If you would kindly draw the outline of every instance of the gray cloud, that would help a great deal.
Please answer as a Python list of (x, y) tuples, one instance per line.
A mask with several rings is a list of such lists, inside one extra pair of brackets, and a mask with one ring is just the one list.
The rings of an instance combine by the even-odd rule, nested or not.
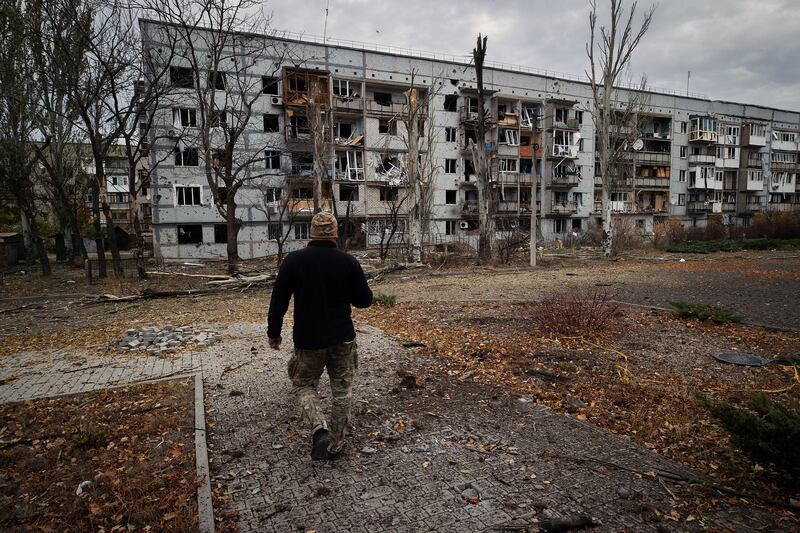
[[(685, 90), (687, 71), (691, 71), (691, 91), (705, 94), (712, 98), (800, 110), (800, 17), (797, 13), (800, 3), (789, 0), (665, 0), (659, 3), (652, 27), (635, 56), (631, 71), (634, 78), (644, 73), (652, 86)], [(579, 75), (588, 67), (584, 47), (588, 34), (588, 0), (510, 0), (489, 2), (485, 0), (330, 0), (327, 34), (331, 37), (457, 55), (470, 54), (478, 31), (489, 36), (488, 59)], [(265, 7), (273, 13), (273, 27), (318, 35), (323, 33), (326, 0), (274, 0)], [(643, 11), (650, 3), (640, 0), (639, 9)], [(600, 13), (601, 24), (608, 18)]]

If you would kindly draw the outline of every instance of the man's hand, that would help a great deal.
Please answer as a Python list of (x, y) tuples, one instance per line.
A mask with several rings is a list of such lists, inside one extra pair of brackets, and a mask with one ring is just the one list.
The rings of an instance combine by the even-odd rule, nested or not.
[(274, 350), (279, 350), (282, 342), (282, 337), (277, 337), (279, 338), (268, 338), (268, 343), (270, 347)]

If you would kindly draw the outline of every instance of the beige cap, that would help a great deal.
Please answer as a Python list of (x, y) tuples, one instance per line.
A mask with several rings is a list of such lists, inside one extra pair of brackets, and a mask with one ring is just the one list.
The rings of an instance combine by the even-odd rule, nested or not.
[(330, 212), (319, 212), (313, 216), (311, 223), (310, 235), (312, 239), (334, 239), (338, 238), (338, 226), (336, 218)]

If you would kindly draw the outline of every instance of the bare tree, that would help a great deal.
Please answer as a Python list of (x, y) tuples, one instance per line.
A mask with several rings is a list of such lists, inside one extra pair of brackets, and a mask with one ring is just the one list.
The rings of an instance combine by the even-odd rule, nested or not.
[(655, 5), (645, 12), (637, 29), (634, 21), (638, 2), (632, 3), (626, 15), (622, 0), (610, 0), (610, 26), (600, 26), (597, 32), (597, 1), (591, 0), (589, 17), (590, 37), (586, 50), (590, 65), (586, 73), (591, 85), (594, 106), (592, 114), (597, 144), (595, 149), (602, 179), (602, 209), (603, 231), (602, 245), (605, 257), (610, 257), (614, 254), (611, 194), (625, 181), (623, 170), (629, 148), (628, 143), (614, 141), (614, 124), (625, 126), (636, 122), (635, 115), (641, 104), (640, 99), (646, 88), (646, 79), (643, 77), (638, 93), (627, 92), (628, 98), (621, 103), (616, 87), (620, 83), (622, 75), (630, 65), (633, 53), (648, 30), (655, 12)]
[[(280, 267), (285, 254), (285, 245), (290, 235), (297, 217), (298, 200), (292, 198), (289, 189), (285, 183), (280, 187), (276, 187), (267, 181), (263, 181), (257, 185), (260, 193), (260, 203), (255, 205), (255, 209), (264, 213), (267, 224), (267, 240), (275, 240), (277, 247), (276, 263)], [(278, 231), (274, 230), (276, 225)]]
[(407, 99), (406, 112), (403, 118), (406, 133), (404, 139), (408, 151), (406, 168), (409, 188), (408, 206), (409, 210), (409, 218), (410, 262), (417, 263), (422, 262), (422, 244), (429, 235), (430, 217), (432, 205), (432, 181), (437, 167), (433, 155), (435, 143), (434, 139), (434, 118), (427, 113), (430, 103), (438, 93), (438, 86), (434, 83), (427, 91), (424, 97), (420, 99), (419, 90), (415, 85), (417, 71), (411, 70), (409, 88), (405, 93)]
[(482, 37), (479, 33), (476, 46), (473, 50), (473, 60), (476, 73), (477, 89), (477, 142), (470, 141), (469, 147), (471, 152), (477, 181), (478, 203), (478, 213), (480, 229), (478, 249), (478, 257), (480, 261), (489, 261), (492, 257), (492, 239), (494, 231), (494, 223), (492, 209), (492, 191), (490, 178), (491, 172), (491, 156), (486, 146), (486, 134), (487, 128), (485, 98), (483, 78), (483, 68), (486, 52), (487, 37)]
[(35, 249), (44, 276), (49, 276), (51, 271), (47, 254), (38, 224), (39, 210), (40, 205), (33, 176), (34, 167), (38, 160), (37, 147), (33, 142), (39, 124), (38, 101), (40, 89), (35, 73), (35, 61), (31, 46), (35, 39), (31, 33), (33, 11), (30, 5), (19, 2), (5, 2), (0, 5), (0, 102), (0, 192), (11, 197), (28, 227), (32, 244)]
[[(271, 139), (260, 141), (253, 133), (263, 131), (256, 108), (265, 97), (262, 88), (263, 78), (277, 75), (290, 49), (268, 38), (270, 20), (261, 15), (261, 3), (251, 0), (234, 2), (227, 0), (171, 0), (160, 2), (148, 1), (148, 11), (162, 24), (159, 33), (176, 35), (176, 64), (191, 70), (185, 77), (198, 110), (198, 137), (194, 145), (201, 154), (199, 164), (203, 168), (217, 211), (226, 222), (228, 272), (235, 273), (238, 269), (238, 234), (243, 222), (238, 215), (239, 192), (253, 182), (267, 175), (266, 166), (271, 162), (266, 153), (269, 148), (279, 149)], [(185, 138), (184, 146), (192, 146), (192, 141)]]
[(402, 216), (404, 208), (408, 198), (408, 194), (400, 195), (399, 189), (393, 189), (395, 191), (387, 201), (388, 207), (384, 217), (369, 219), (368, 233), (378, 233), (379, 256), (382, 261), (386, 259), (398, 233), (405, 234), (406, 225), (407, 219)]

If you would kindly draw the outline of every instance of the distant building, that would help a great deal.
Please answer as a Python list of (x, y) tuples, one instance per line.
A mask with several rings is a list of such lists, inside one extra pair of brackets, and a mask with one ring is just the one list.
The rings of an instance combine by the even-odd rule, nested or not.
[[(280, 75), (271, 78), (272, 66), (252, 75), (263, 76), (262, 95), (255, 103), (260, 119), (252, 124), (252, 138), (273, 139), (273, 146), (259, 161), (259, 169), (279, 192), (285, 186), (294, 199), (290, 248), (307, 242), (313, 165), (308, 110), (310, 79), (325, 87), (331, 150), (326, 188), (340, 217), (347, 211), (360, 245), (376, 246), (386, 229), (392, 203), (404, 194), (403, 163), (406, 152), (403, 117), (412, 69), (420, 97), (429, 101), (421, 132), (429, 120), (436, 126), (424, 146), (436, 162), (429, 242), (476, 241), (477, 195), (468, 139), (475, 139), (476, 85), (474, 70), (463, 58), (413, 52), (391, 53), (327, 39), (326, 44), (307, 38), (251, 36), (296, 49), (292, 56), (305, 58), (301, 68), (291, 64), (279, 65)], [(798, 112), (721, 101), (664, 90), (648, 90), (640, 142), (630, 153), (630, 172), (612, 198), (613, 212), (632, 219), (643, 234), (651, 234), (655, 225), (673, 217), (688, 226), (704, 226), (711, 216), (719, 215), (725, 224), (748, 225), (756, 212), (800, 211), (799, 156), (800, 116)], [(495, 217), (507, 227), (528, 227), (532, 208), (543, 214), (542, 235), (550, 241), (585, 232), (600, 219), (601, 178), (596, 173), (591, 89), (582, 79), (527, 68), (487, 63), (484, 75), (490, 126), (487, 140), (492, 150)], [(176, 155), (157, 165), (150, 182), (155, 253), (165, 258), (217, 258), (226, 256), (224, 222), (214, 206), (204, 171), (205, 162), (191, 137), (198, 116), (193, 85), (186, 86), (188, 66), (175, 59), (174, 82), (179, 88), (152, 133), (151, 165), (172, 150)], [(253, 185), (242, 188), (237, 215), (243, 220), (238, 253), (244, 258), (275, 254), (274, 227), (290, 222), (269, 217), (278, 213), (278, 191), (270, 209), (261, 209), (261, 192)], [(141, 21), (144, 49), (158, 47), (158, 22)], [(187, 133), (177, 147), (167, 134), (176, 127)], [(537, 174), (544, 176), (544, 196), (531, 190)], [(256, 57), (256, 64), (269, 65), (269, 57)], [(397, 240), (406, 240), (405, 225), (401, 225)], [(398, 212), (405, 219), (408, 206)]]

